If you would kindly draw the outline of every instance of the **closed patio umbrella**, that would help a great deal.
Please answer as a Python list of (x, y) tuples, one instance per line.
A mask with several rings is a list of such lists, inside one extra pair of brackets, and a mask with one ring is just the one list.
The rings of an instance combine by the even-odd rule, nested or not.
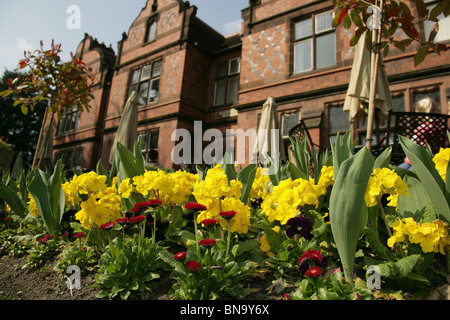
[[(363, 124), (367, 118), (370, 99), (370, 87), (371, 65), (371, 54), (365, 45), (364, 35), (362, 35), (355, 49), (355, 54), (351, 71), (350, 80), (344, 103), (343, 110), (349, 113), (349, 119), (351, 123), (359, 119)], [(388, 110), (393, 108), (391, 94), (384, 65), (380, 58), (379, 71), (378, 69), (375, 103), (375, 107), (379, 110), (378, 114), (380, 117), (387, 116)]]
[(126, 103), (116, 134), (113, 146), (111, 148), (109, 161), (111, 164), (114, 163), (115, 153), (115, 148), (118, 141), (125, 147), (131, 151), (137, 138), (137, 105), (136, 101), (137, 93), (134, 91), (132, 91)]
[[(262, 109), (262, 113), (255, 143), (254, 142), (252, 153), (254, 155), (259, 154), (258, 163), (267, 163), (267, 161), (260, 161), (267, 155), (273, 157), (271, 158), (280, 156), (281, 161), (286, 160), (280, 126), (277, 111), (277, 106), (273, 97), (269, 97), (263, 105)], [(272, 130), (277, 129), (278, 131)]]

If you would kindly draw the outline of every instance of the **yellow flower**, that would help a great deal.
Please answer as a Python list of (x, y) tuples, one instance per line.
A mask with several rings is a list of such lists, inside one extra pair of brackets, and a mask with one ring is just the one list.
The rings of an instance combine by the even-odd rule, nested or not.
[(322, 188), (322, 194), (326, 194), (327, 187), (334, 184), (334, 167), (332, 166), (323, 166), (321, 170), (320, 177), (318, 183), (316, 184)]
[(119, 188), (118, 190), (122, 197), (123, 198), (129, 198), (133, 189), (132, 183), (131, 185), (130, 182), (130, 178), (126, 178), (120, 183)]
[(90, 171), (90, 172), (82, 174), (79, 176), (75, 175), (72, 181), (77, 185), (79, 194), (85, 194), (94, 193), (99, 191), (107, 187), (106, 182), (107, 177), (103, 175), (98, 175), (95, 171)]
[(409, 194), (407, 192), (408, 188), (405, 182), (392, 170), (388, 168), (376, 168), (369, 179), (365, 194), (365, 200), (368, 207), (375, 206), (381, 198), (383, 194), (391, 194), (388, 198), (389, 201), (388, 206), (397, 207), (397, 201), (398, 197), (401, 193), (406, 196)]
[[(222, 211), (229, 211), (234, 210), (236, 213), (232, 219), (230, 219), (230, 231), (240, 233), (247, 233), (250, 225), (250, 218), (251, 212), (249, 207), (243, 203), (240, 199), (232, 198), (224, 198), (221, 203)], [(223, 229), (227, 230), (227, 220), (221, 217), (218, 219), (220, 224)]]
[(435, 247), (437, 248), (439, 241), (440, 237), (438, 233), (435, 225), (431, 223), (426, 223), (417, 228), (416, 228), (414, 233), (409, 236), (410, 243), (417, 243), (421, 245), (422, 251), (426, 253), (429, 252), (433, 252)]
[[(260, 250), (261, 250), (266, 253), (269, 257), (272, 257), (276, 255), (271, 251), (271, 248), (269, 243), (267, 239), (267, 235), (265, 233), (260, 239)], [(280, 227), (278, 226), (273, 227), (275, 228), (271, 228), (278, 233), (280, 232)]]
[(265, 174), (267, 170), (267, 168), (265, 168), (257, 167), (255, 176), (250, 193), (250, 199), (255, 199), (260, 198), (264, 199), (266, 195), (270, 192), (271, 182), (268, 174)]
[(82, 227), (87, 229), (95, 225), (99, 227), (103, 224), (108, 222), (112, 222), (121, 217), (120, 211), (121, 205), (121, 199), (114, 185), (111, 187), (107, 187), (95, 193), (91, 193), (88, 199), (80, 204), (80, 210), (75, 214), (76, 219), (80, 221)]
[(388, 246), (393, 247), (395, 243), (405, 241), (407, 236), (411, 243), (418, 244), (421, 246), (423, 252), (427, 253), (430, 252), (445, 254), (448, 238), (448, 223), (438, 219), (432, 222), (428, 222), (421, 224), (413, 220), (413, 218), (404, 218), (406, 219), (396, 221), (393, 225), (394, 235), (388, 239)]
[(314, 180), (297, 179), (293, 181), (291, 179), (281, 180), (278, 185), (274, 187), (272, 192), (267, 195), (261, 205), (261, 213), (262, 213), (268, 216), (268, 221), (272, 222), (276, 220), (283, 224), (284, 224), (291, 218), (300, 214), (298, 208), (307, 205), (313, 205), (317, 207), (319, 202), (319, 198), (322, 194), (322, 187), (314, 184)]
[(39, 216), (39, 214), (40, 214), (34, 199), (30, 193), (28, 195), (28, 199), (29, 201), (27, 203), (29, 207), (30, 211), (30, 214), (33, 216)]
[(403, 224), (402, 220), (398, 219), (393, 225), (394, 234), (388, 240), (388, 245), (389, 247), (393, 247), (395, 243), (405, 241), (405, 236), (403, 230)]
[(447, 168), (450, 157), (450, 148), (440, 148), (440, 150), (433, 158), (433, 162), (435, 163), (435, 167), (445, 182), (446, 180), (446, 176)]

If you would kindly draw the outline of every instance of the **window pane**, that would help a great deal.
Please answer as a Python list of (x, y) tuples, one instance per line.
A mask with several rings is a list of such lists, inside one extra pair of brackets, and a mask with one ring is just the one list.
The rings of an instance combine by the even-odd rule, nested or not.
[(148, 66), (143, 67), (141, 77), (141, 81), (144, 80), (146, 80), (150, 78), (151, 69), (151, 65), (146, 65)]
[(404, 112), (405, 110), (405, 98), (403, 94), (395, 96), (392, 97), (393, 107), (393, 111), (396, 112)]
[(149, 86), (149, 82), (145, 82), (140, 85), (139, 94), (139, 99), (138, 103), (139, 105), (143, 105), (147, 104), (148, 90)]
[(157, 79), (153, 79), (151, 82), (150, 89), (149, 98), (149, 102), (156, 101), (157, 101), (158, 97), (159, 89), (159, 84), (160, 80), (158, 77)]
[(218, 77), (227, 76), (228, 74), (228, 61), (224, 61), (226, 62), (222, 62), (217, 65), (217, 75)]
[(152, 77), (155, 77), (160, 75), (162, 71), (162, 60), (161, 60), (154, 62), (153, 65)]
[(132, 86), (131, 86), (129, 90), (128, 97), (130, 97), (132, 92), (135, 91), (136, 91), (137, 94), (138, 90), (138, 85), (134, 85)]
[(147, 41), (148, 42), (155, 40), (156, 36), (156, 29), (157, 25), (156, 21), (153, 21), (150, 25), (149, 27)]
[(214, 104), (217, 105), (225, 104), (225, 97), (227, 80), (225, 78), (224, 80), (220, 80), (216, 82), (215, 102)]
[(334, 33), (325, 35), (316, 38), (316, 49), (315, 53), (316, 59), (316, 68), (319, 68), (328, 66), (335, 65), (336, 61), (335, 60), (335, 37)]
[(141, 143), (141, 150), (145, 152), (146, 150), (147, 152), (148, 140), (149, 137), (147, 133), (143, 133), (145, 134), (140, 134), (138, 138)]
[(151, 150), (158, 149), (158, 143), (159, 135), (159, 131), (153, 131), (151, 132), (150, 133), (150, 144), (149, 149)]
[(238, 58), (239, 59), (234, 59), (230, 60), (230, 68), (229, 73), (230, 75), (233, 74), (239, 73), (240, 69), (240, 59)]
[(316, 32), (319, 32), (331, 29), (332, 27), (332, 17), (331, 12), (327, 12), (316, 15), (315, 26)]
[(132, 76), (131, 83), (134, 84), (139, 82), (140, 74), (140, 69), (136, 70), (134, 70), (132, 74)]
[(295, 38), (296, 40), (299, 39), (313, 35), (312, 34), (312, 19), (310, 18), (299, 22), (295, 24)]
[(309, 40), (303, 41), (295, 44), (294, 51), (294, 73), (301, 72), (307, 70), (311, 70), (312, 68), (312, 41), (310, 38)]
[(338, 106), (340, 107), (330, 107), (329, 110), (329, 132), (335, 132), (335, 133), (339, 131), (342, 134), (349, 130), (350, 126), (349, 119), (349, 115), (347, 112), (343, 111), (343, 106)]
[(239, 82), (239, 78), (240, 77), (236, 76), (229, 79), (229, 84), (228, 97), (227, 102), (230, 103), (237, 101), (238, 97)]

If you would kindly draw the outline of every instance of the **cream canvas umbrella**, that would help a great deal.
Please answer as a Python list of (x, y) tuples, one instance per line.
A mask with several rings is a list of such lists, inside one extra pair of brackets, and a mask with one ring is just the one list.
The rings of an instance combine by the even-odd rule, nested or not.
[(52, 165), (51, 163), (52, 159), (53, 149), (53, 121), (50, 121), (48, 125), (46, 126), (43, 138), (43, 142), (39, 151), (37, 159), (38, 159), (38, 167), (42, 170), (51, 169)]
[[(351, 71), (350, 80), (344, 103), (343, 110), (349, 113), (349, 117), (350, 123), (360, 119), (364, 123), (367, 117), (370, 100), (370, 88), (371, 66), (371, 54), (365, 45), (364, 35), (362, 35), (355, 49), (355, 54)], [(388, 110), (393, 108), (391, 94), (384, 65), (380, 58), (377, 80), (375, 100), (375, 107), (379, 110), (378, 114), (382, 117), (387, 116)]]
[(272, 158), (280, 156), (281, 161), (286, 160), (279, 121), (277, 111), (277, 106), (273, 97), (269, 97), (263, 105), (261, 118), (257, 134), (256, 140), (253, 146), (252, 155), (258, 155), (258, 162), (266, 164), (267, 162), (264, 157), (268, 155)]
[(134, 91), (132, 91), (126, 103), (116, 134), (113, 146), (111, 148), (109, 161), (111, 164), (114, 163), (115, 155), (115, 148), (118, 141), (125, 147), (131, 151), (137, 138), (137, 105), (136, 101), (137, 93)]

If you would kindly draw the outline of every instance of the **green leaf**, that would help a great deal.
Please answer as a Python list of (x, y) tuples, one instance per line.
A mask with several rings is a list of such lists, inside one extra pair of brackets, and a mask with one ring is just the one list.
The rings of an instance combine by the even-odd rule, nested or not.
[(243, 184), (243, 186), (241, 190), (241, 200), (244, 204), (248, 203), (251, 190), (256, 174), (257, 169), (257, 165), (255, 164), (249, 164), (249, 165), (242, 169), (238, 171), (237, 175), (237, 179)]
[(364, 197), (365, 192), (370, 175), (371, 175), (374, 162), (373, 156), (368, 149), (365, 147), (356, 154), (341, 163), (338, 173), (335, 177), (335, 182), (331, 192), (329, 209), (330, 221), (332, 232), (343, 267), (346, 280), (351, 281), (353, 273), (353, 265), (358, 241), (367, 222), (368, 212)]
[(137, 160), (134, 154), (119, 142), (117, 142), (116, 147), (116, 151), (115, 155), (118, 171), (117, 178), (118, 176), (118, 185), (127, 178), (132, 178), (141, 175), (145, 173), (145, 169), (141, 162)]
[(423, 62), (426, 57), (428, 53), (428, 47), (424, 46), (422, 46), (417, 52), (414, 57), (414, 63), (416, 67), (422, 62)]
[(430, 154), (427, 150), (410, 140), (402, 136), (399, 136), (399, 140), (403, 150), (410, 161), (414, 171), (417, 175), (421, 183), (426, 187), (425, 189), (430, 199), (438, 209), (439, 214), (447, 221), (450, 221), (450, 210), (446, 195), (446, 189), (445, 184), (435, 167)]
[(9, 205), (11, 209), (14, 213), (22, 218), (24, 218), (26, 214), (26, 208), (24, 204), (17, 194), (17, 193), (11, 190), (8, 186), (1, 182), (0, 183), (0, 197), (4, 199), (5, 202)]
[(347, 14), (346, 13), (343, 19), (343, 24), (344, 28), (349, 29), (351, 27), (352, 23), (352, 21), (349, 15)]
[(374, 165), (374, 169), (377, 168), (384, 168), (389, 166), (391, 159), (391, 157), (392, 147), (390, 146), (384, 150), (376, 159)]
[(404, 218), (413, 217), (418, 222), (427, 203), (431, 201), (427, 193), (426, 189), (419, 180), (413, 177), (405, 176), (404, 181), (408, 187), (408, 196), (403, 195), (399, 195), (397, 201), (397, 211), (399, 218), (404, 219)]
[(379, 264), (378, 265), (380, 268), (380, 275), (389, 278), (404, 278), (409, 276), (421, 258), (421, 254), (414, 254), (416, 255), (411, 255), (401, 259), (396, 262), (390, 262)]
[(47, 186), (43, 178), (43, 175), (38, 172), (36, 172), (34, 177), (29, 186), (29, 191), (34, 199), (39, 212), (43, 220), (46, 229), (50, 234), (54, 234), (58, 227), (54, 218), (52, 210), (52, 205), (50, 201), (49, 193), (47, 189)]

